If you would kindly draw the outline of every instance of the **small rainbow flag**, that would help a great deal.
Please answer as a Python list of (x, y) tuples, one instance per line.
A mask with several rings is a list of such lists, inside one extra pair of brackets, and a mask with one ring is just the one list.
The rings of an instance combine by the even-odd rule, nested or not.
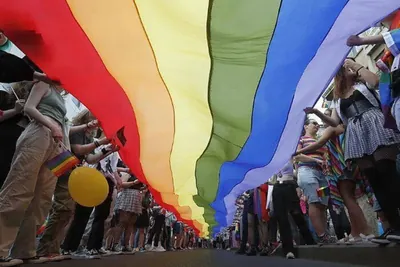
[(47, 226), (49, 217), (47, 217), (43, 225), (37, 230), (36, 235), (37, 236), (39, 236), (43, 234), (46, 227)]
[(330, 192), (330, 188), (328, 187), (322, 187), (318, 189), (317, 190), (317, 194), (320, 198), (329, 196)]
[(79, 164), (79, 160), (68, 150), (65, 150), (65, 151), (56, 156), (48, 161), (47, 160), (46, 166), (53, 172), (55, 176), (59, 177), (74, 167)]

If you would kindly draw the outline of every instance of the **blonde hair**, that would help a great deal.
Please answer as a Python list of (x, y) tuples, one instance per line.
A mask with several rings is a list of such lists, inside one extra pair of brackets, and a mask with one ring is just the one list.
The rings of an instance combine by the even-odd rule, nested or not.
[[(16, 82), (11, 84), (11, 86), (13, 90), (19, 99), (22, 99), (27, 100), (31, 91), (33, 87), (37, 82), (35, 81), (22, 81), (20, 82)], [(12, 101), (18, 100), (16, 98), (16, 97), (12, 91), (11, 97)]]

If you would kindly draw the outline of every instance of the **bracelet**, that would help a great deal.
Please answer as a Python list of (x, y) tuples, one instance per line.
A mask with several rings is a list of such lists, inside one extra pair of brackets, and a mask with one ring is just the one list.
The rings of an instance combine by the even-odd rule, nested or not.
[(365, 67), (363, 66), (361, 66), (356, 72), (357, 76), (360, 76), (359, 71)]
[(94, 141), (95, 146), (98, 147), (100, 146), (100, 143), (98, 141)]

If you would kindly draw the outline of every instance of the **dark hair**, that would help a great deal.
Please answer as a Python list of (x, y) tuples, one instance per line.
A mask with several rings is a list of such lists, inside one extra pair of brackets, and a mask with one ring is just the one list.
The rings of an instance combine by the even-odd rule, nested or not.
[(307, 118), (304, 123), (304, 126), (306, 126), (313, 122), (314, 121), (316, 120), (309, 118)]
[[(309, 124), (314, 123), (318, 124), (318, 123), (315, 119), (309, 118), (307, 118), (304, 123), (304, 126), (308, 126)], [(303, 126), (302, 135), (303, 137), (306, 133), (305, 129), (304, 128)]]
[[(306, 120), (305, 120), (303, 125), (305, 126), (309, 125), (310, 121), (310, 120), (307, 116)], [(304, 136), (306, 134), (305, 129), (305, 127), (302, 128), (301, 136)]]

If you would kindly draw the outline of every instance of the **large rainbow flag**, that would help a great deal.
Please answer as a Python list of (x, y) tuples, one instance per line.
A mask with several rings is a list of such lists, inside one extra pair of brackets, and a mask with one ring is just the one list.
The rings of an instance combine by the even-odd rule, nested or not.
[(121, 151), (121, 156), (138, 177), (149, 185), (157, 201), (205, 236), (231, 224), (235, 213), (235, 201), (238, 195), (263, 183), (286, 163), (296, 146), (304, 118), (303, 108), (313, 105), (320, 94), (328, 84), (350, 49), (344, 44), (349, 35), (358, 33), (375, 24), (400, 6), (399, 0), (119, 0), (14, 0), (0, 2), (0, 27), (13, 42), (49, 75), (60, 79), (66, 88), (93, 112), (102, 123), (107, 135), (112, 136), (120, 127), (125, 127), (126, 144)]

